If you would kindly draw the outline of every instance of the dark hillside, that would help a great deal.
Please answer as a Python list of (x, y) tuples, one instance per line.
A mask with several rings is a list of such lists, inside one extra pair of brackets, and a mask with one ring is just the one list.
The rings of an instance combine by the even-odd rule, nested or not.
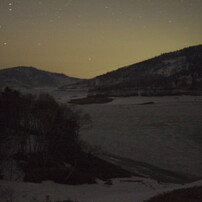
[(2, 86), (17, 87), (58, 87), (60, 86), (78, 82), (80, 79), (69, 77), (63, 74), (47, 72), (48, 71), (43, 71), (33, 67), (29, 67), (19, 66), (21, 67), (16, 67), (4, 69), (0, 70), (0, 85)]
[(182, 92), (183, 93), (188, 92), (186, 93), (194, 92), (192, 91), (198, 92), (202, 91), (202, 45), (187, 48), (177, 51), (160, 55), (160, 56), (135, 64), (125, 67), (119, 69), (105, 74), (97, 77), (93, 80), (91, 89), (91, 93), (98, 94), (116, 95), (127, 94), (135, 95), (142, 94), (151, 95), (168, 93), (173, 94)]

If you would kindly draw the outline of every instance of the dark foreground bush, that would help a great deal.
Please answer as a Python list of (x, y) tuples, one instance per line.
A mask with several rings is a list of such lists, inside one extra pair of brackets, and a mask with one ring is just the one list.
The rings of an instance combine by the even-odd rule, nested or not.
[(57, 159), (64, 160), (65, 155), (71, 150), (71, 145), (77, 145), (81, 120), (80, 114), (67, 106), (58, 104), (49, 94), (42, 94), (37, 97), (23, 95), (16, 91), (6, 88), (0, 96), (0, 124), (1, 140), (9, 147), (12, 143), (12, 153), (20, 153), (24, 155), (31, 153), (40, 153), (44, 168), (49, 160), (54, 158)]
[[(78, 139), (82, 116), (80, 112), (73, 110), (67, 106), (58, 104), (54, 99), (54, 98), (47, 94), (40, 94), (39, 96), (27, 95), (23, 95), (19, 92), (8, 88), (5, 89), (0, 95), (0, 160), (2, 161), (13, 160), (13, 157), (19, 163), (21, 168), (25, 171), (25, 175), (31, 171), (31, 169), (42, 168), (48, 171), (49, 167), (53, 165), (56, 168), (66, 161), (66, 156), (73, 153), (80, 147), (79, 144)], [(48, 178), (51, 174), (46, 175), (44, 171), (44, 178)], [(57, 171), (56, 175), (60, 175)]]

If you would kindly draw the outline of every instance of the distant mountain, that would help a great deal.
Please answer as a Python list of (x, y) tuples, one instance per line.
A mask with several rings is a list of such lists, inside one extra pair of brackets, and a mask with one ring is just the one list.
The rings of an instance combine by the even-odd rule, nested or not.
[(173, 52), (163, 54), (157, 57), (116, 70), (102, 75), (97, 77), (91, 81), (91, 88), (90, 93), (93, 94), (123, 95), (161, 95), (185, 93), (198, 92), (202, 92), (202, 45), (198, 45)]
[(57, 73), (53, 73), (46, 71), (40, 70), (36, 68), (32, 67), (28, 67), (21, 66), (17, 67), (16, 67), (4, 69), (0, 70), (0, 86), (7, 86), (16, 88), (17, 87), (23, 87), (27, 88), (38, 87), (58, 87), (74, 83), (81, 81), (80, 79), (66, 76), (67, 75)]

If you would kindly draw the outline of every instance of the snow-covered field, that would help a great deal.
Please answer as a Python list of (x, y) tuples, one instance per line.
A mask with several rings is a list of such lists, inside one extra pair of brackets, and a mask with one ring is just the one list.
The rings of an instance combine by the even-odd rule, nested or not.
[(98, 181), (98, 184), (88, 185), (79, 185), (75, 186), (65, 185), (54, 183), (50, 181), (45, 181), (40, 184), (18, 182), (0, 181), (0, 201), (5, 202), (9, 199), (11, 199), (7, 201), (18, 202), (51, 202), (69, 200), (73, 200), (79, 202), (142, 202), (156, 195), (177, 189), (198, 186), (202, 186), (202, 181), (198, 181), (190, 184), (182, 185), (159, 183), (155, 181), (155, 180), (137, 177), (132, 177), (134, 178), (116, 179), (112, 180), (112, 185), (105, 185), (103, 181)]
[[(183, 96), (175, 97), (140, 97), (114, 98), (113, 102), (105, 104), (98, 104), (78, 106), (85, 112), (91, 115), (92, 121), (91, 127), (81, 130), (81, 140), (85, 141), (89, 144), (98, 148), (98, 152), (102, 152), (150, 164), (158, 167), (201, 178), (202, 176), (202, 136), (202, 97)], [(114, 179), (111, 186), (105, 184), (101, 181), (94, 185), (84, 185), (74, 186), (57, 184), (52, 182), (44, 182), (40, 184), (4, 181), (0, 181), (0, 202), (6, 202), (5, 197), (10, 196), (13, 198), (13, 202), (32, 202), (36, 201), (45, 202), (49, 197), (51, 202), (56, 201), (60, 201), (69, 199), (81, 202), (141, 202), (157, 194), (170, 190), (183, 187), (180, 185), (158, 182), (156, 180), (147, 178), (134, 177), (129, 179)], [(78, 91), (74, 92), (50, 91), (53, 96), (59, 101), (64, 103), (73, 98), (85, 97), (86, 92)], [(184, 186), (202, 185), (201, 181), (191, 184)], [(154, 102), (154, 104), (140, 105), (147, 102)], [(7, 194), (1, 192), (2, 188), (7, 190)]]
[[(81, 107), (85, 112), (90, 114), (92, 118), (92, 125), (89, 129), (81, 131), (81, 139), (92, 145), (97, 145), (101, 151), (117, 155), (134, 160), (144, 162), (166, 169), (182, 173), (199, 177), (202, 177), (202, 112), (202, 97), (182, 96), (177, 97), (139, 97), (117, 98), (112, 102), (107, 104), (93, 105), (86, 105)], [(148, 105), (138, 105), (146, 102), (154, 102), (154, 104)]]

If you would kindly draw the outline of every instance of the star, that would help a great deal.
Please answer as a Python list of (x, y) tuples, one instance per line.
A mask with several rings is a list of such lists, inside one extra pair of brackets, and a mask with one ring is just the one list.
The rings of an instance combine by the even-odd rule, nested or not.
[(10, 6), (12, 6), (12, 3), (7, 4)]
[(92, 61), (92, 58), (90, 57), (89, 56), (88, 61)]
[(13, 9), (11, 8), (9, 9), (10, 13)]
[(3, 45), (5, 46), (9, 43), (6, 42), (4, 42)]

